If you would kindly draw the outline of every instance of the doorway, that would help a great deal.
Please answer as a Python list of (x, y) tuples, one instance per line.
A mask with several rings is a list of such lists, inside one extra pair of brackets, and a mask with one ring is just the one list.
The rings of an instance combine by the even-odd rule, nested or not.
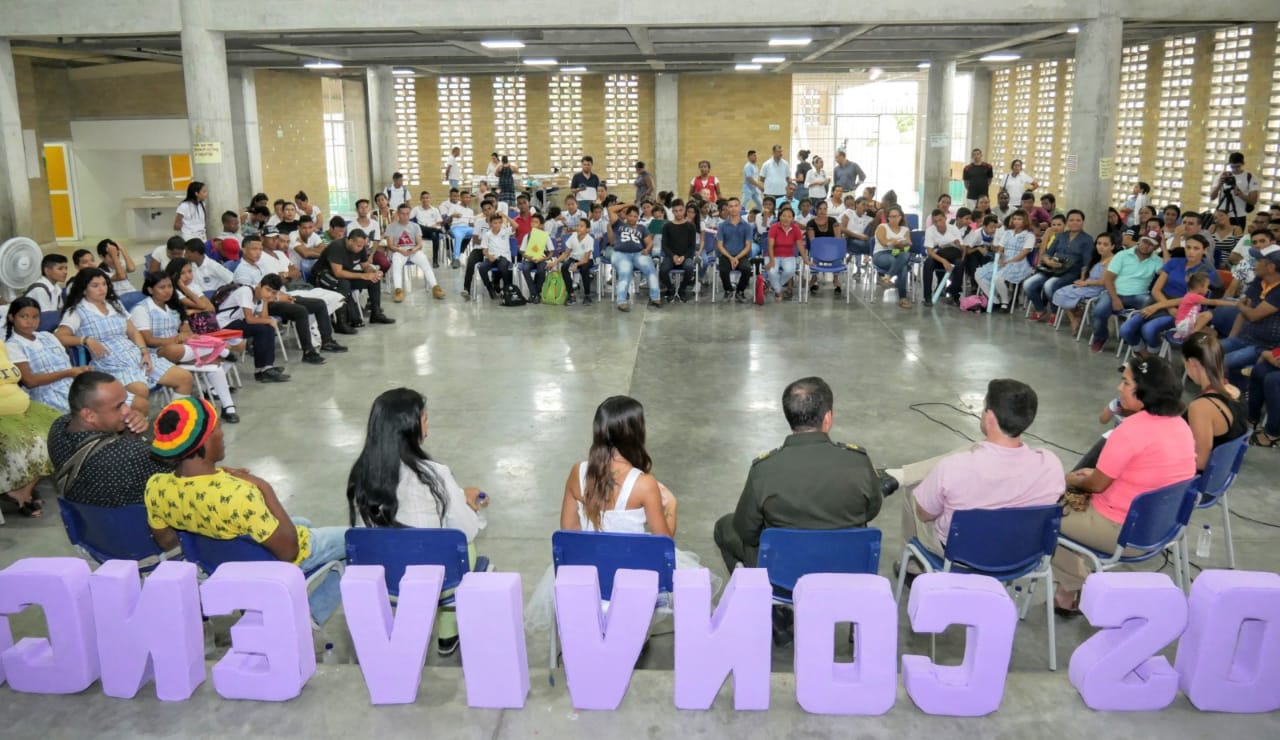
[(74, 191), (74, 176), (72, 164), (71, 147), (69, 142), (47, 142), (43, 148), (48, 182), (52, 222), (56, 241), (73, 241), (80, 238), (76, 201)]

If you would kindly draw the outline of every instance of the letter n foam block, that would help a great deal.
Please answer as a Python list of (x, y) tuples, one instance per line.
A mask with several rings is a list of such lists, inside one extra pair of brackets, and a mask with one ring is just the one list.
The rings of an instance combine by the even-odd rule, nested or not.
[(903, 681), (908, 694), (920, 709), (928, 714), (958, 716), (981, 716), (996, 711), (1001, 703), (1011, 656), (1017, 615), (1013, 602), (999, 582), (989, 576), (970, 574), (932, 573), (918, 576), (910, 591), (908, 612), (913, 630), (918, 633), (940, 633), (953, 624), (966, 625), (966, 642), (963, 662), (958, 666), (939, 666), (925, 656), (907, 655), (902, 656)]
[(1193, 582), (1189, 599), (1189, 625), (1179, 644), (1175, 664), (1182, 690), (1199, 710), (1244, 713), (1272, 712), (1280, 708), (1280, 574), (1265, 572), (1210, 570), (1204, 572)]
[(393, 619), (383, 567), (379, 565), (348, 565), (342, 577), (341, 586), (343, 609), (372, 704), (402, 704), (415, 702), (417, 696), (444, 576), (444, 567), (439, 565), (409, 565), (400, 581), (396, 610)]
[(111, 559), (90, 576), (90, 582), (104, 693), (115, 698), (132, 698), (154, 676), (158, 698), (165, 701), (185, 701), (205, 679), (205, 666), (202, 622), (195, 564), (189, 562), (167, 561), (160, 564), (144, 584), (140, 587), (137, 561)]
[(6, 677), (14, 691), (49, 694), (68, 694), (82, 692), (99, 678), (99, 662), (93, 623), (88, 564), (79, 558), (28, 558), (17, 562), (0, 572), (0, 615), (17, 613), (32, 605), (42, 606), (48, 628), (48, 638), (25, 638), (4, 650), (0, 657)]
[(567, 684), (573, 708), (583, 710), (614, 710), (621, 703), (648, 633), (658, 594), (657, 571), (623, 569), (617, 570), (607, 615), (602, 609), (597, 571), (594, 566), (566, 566), (557, 569), (555, 580), (556, 619), (562, 646)]
[(711, 611), (711, 583), (708, 569), (679, 569), (674, 572), (675, 688), (674, 703), (678, 709), (709, 710), (725, 679), (732, 673), (735, 710), (768, 710), (770, 698), (772, 589), (765, 570), (758, 568), (735, 569), (713, 615)]
[[(808, 713), (854, 715), (881, 715), (893, 708), (897, 693), (897, 632), (898, 610), (887, 578), (870, 574), (808, 574), (799, 579), (795, 591), (795, 673), (797, 701)], [(854, 661), (850, 663), (835, 663), (834, 658), (834, 625), (840, 622), (853, 622), (856, 637)]]
[(1093, 626), (1104, 628), (1074, 650), (1069, 663), (1069, 678), (1087, 706), (1098, 711), (1155, 711), (1167, 707), (1177, 695), (1178, 677), (1166, 659), (1154, 655), (1179, 637), (1187, 624), (1187, 605), (1185, 596), (1166, 575), (1158, 573), (1094, 573), (1086, 581), (1079, 607)]
[(282, 562), (223, 563), (200, 587), (205, 615), (226, 615), (237, 609), (245, 613), (231, 629), (232, 644), (228, 653), (211, 669), (214, 689), (224, 698), (269, 701), (284, 701), (297, 697), (316, 669), (305, 580), (298, 566)]
[(523, 708), (530, 688), (530, 684), (523, 618), (521, 579), (518, 573), (468, 572), (455, 593), (464, 676), (468, 706), (475, 708)]

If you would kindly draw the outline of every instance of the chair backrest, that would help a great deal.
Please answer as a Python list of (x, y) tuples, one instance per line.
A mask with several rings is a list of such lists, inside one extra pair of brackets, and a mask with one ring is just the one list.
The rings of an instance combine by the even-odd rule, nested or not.
[(975, 509), (955, 511), (952, 515), (944, 556), (948, 560), (968, 568), (997, 576), (1002, 573), (1013, 573), (1031, 568), (1045, 556), (1052, 556), (1056, 548), (1063, 508), (1057, 503), (1043, 506), (999, 509)]
[(47, 332), (52, 332), (57, 328), (62, 314), (58, 311), (44, 311), (40, 313), (40, 319), (38, 327), (38, 331)]
[(97, 562), (102, 563), (112, 559), (139, 560), (161, 556), (164, 552), (154, 541), (147, 520), (146, 507), (142, 504), (135, 504), (122, 507), (103, 507), (70, 501), (64, 497), (59, 497), (58, 501), (62, 520), (71, 544), (83, 550)]
[(659, 593), (670, 593), (673, 589), (673, 575), (675, 567), (675, 543), (670, 537), (646, 534), (591, 532), (560, 530), (552, 535), (552, 550), (554, 566), (558, 568), (563, 565), (596, 565), (602, 600), (610, 600), (615, 572), (619, 569), (651, 570), (658, 572)]
[(407, 565), (441, 565), (446, 569), (442, 590), (456, 589), (470, 568), (467, 540), (464, 533), (454, 529), (400, 528), (349, 528), (345, 536), (348, 565), (383, 565), (388, 594), (398, 597), (398, 587)]
[(227, 261), (223, 264), (223, 266), (229, 273), (230, 271), (233, 275), (241, 262), (239, 259)]
[(906, 223), (909, 229), (914, 231), (919, 229), (920, 218), (918, 214), (912, 213), (906, 213)]
[(847, 246), (845, 238), (835, 237), (816, 237), (809, 246), (809, 256), (815, 263), (842, 263), (847, 255)]
[(129, 312), (147, 297), (142, 291), (134, 291), (125, 294), (119, 297), (120, 302), (126, 313)]
[(812, 573), (861, 573), (874, 574), (878, 572), (882, 534), (878, 528), (855, 528), (832, 530), (808, 530), (777, 528), (768, 528), (761, 533), (757, 565), (767, 569), (771, 584), (791, 592), (800, 577)]
[(911, 254), (926, 254), (924, 243), (925, 232), (921, 230), (917, 230), (913, 228), (910, 232), (911, 248)]
[(1247, 433), (1213, 448), (1204, 470), (1196, 479), (1192, 487), (1198, 496), (1208, 499), (1201, 502), (1202, 507), (1210, 505), (1227, 492), (1234, 481), (1241, 467), (1248, 445), (1249, 434)]
[(1148, 551), (1161, 547), (1176, 537), (1188, 522), (1196, 500), (1196, 493), (1191, 487), (1192, 479), (1180, 482), (1139, 495), (1132, 502), (1118, 539), (1118, 546)]
[(201, 571), (210, 575), (224, 562), (246, 562), (273, 561), (278, 560), (266, 547), (245, 536), (224, 540), (217, 539), (194, 533), (183, 531), (177, 531), (183, 553), (185, 559), (195, 563)]

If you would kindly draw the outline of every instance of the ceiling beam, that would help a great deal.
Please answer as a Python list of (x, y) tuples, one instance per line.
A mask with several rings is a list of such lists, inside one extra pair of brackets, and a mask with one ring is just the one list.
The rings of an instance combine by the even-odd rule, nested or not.
[(955, 57), (957, 62), (984, 55), (1066, 34), (1069, 27), (1074, 24), (1056, 25), (1048, 28), (1014, 37), (997, 42), (977, 47)]
[(312, 58), (340, 62), (350, 61), (350, 57), (327, 50), (331, 47), (304, 47), (282, 44), (256, 44), (261, 49), (279, 53), (295, 55), (301, 58)]
[(660, 71), (666, 68), (665, 63), (657, 59), (657, 51), (649, 36), (648, 29), (642, 26), (627, 26), (626, 30), (639, 51), (646, 56), (646, 60), (651, 69)]
[[(877, 27), (872, 24), (865, 24), (854, 28), (849, 32), (822, 46), (801, 59), (800, 62), (806, 63), (815, 62), (826, 54), (839, 48), (853, 40), (870, 32)], [(789, 61), (778, 64), (771, 70), (776, 73), (780, 73), (790, 66), (794, 62)]]

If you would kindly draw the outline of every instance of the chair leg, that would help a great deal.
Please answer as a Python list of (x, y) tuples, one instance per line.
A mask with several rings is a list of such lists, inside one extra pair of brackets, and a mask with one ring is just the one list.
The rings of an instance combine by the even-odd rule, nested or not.
[(900, 603), (902, 592), (905, 584), (907, 564), (910, 556), (910, 548), (905, 546), (902, 555), (899, 561), (899, 570), (897, 577), (895, 595), (895, 602)]
[(555, 682), (555, 672), (557, 665), (557, 631), (558, 627), (553, 614), (553, 616), (550, 628), (549, 643), (549, 669), (548, 680), (550, 685), (554, 686)]
[(1052, 569), (1050, 568), (1047, 573), (1045, 580), (1046, 586), (1046, 607), (1047, 633), (1049, 660), (1049, 667), (1050, 671), (1056, 671), (1057, 667), (1054, 601), (1055, 589)]
[(1234, 570), (1236, 567), (1230, 515), (1227, 495), (1225, 492), (1221, 498), (1221, 507), (1223, 515), (1223, 530), (1225, 538), (1225, 544), (1228, 556), (1228, 562), (1229, 568)]

